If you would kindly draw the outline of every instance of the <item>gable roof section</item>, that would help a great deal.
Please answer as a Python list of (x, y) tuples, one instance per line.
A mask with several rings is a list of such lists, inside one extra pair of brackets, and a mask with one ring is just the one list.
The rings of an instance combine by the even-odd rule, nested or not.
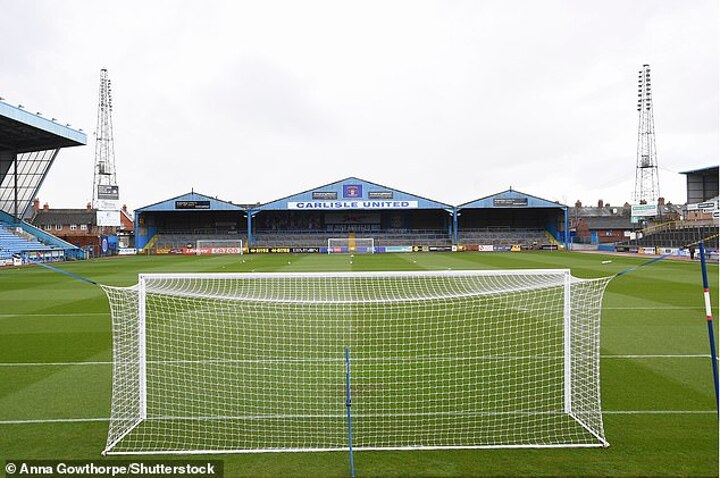
[(213, 211), (243, 211), (244, 209), (237, 205), (195, 192), (191, 192), (134, 210), (136, 213), (153, 212), (160, 212)]
[(629, 217), (587, 217), (579, 219), (587, 225), (588, 229), (593, 230), (602, 229), (631, 230), (635, 227), (631, 222)]
[(433, 209), (452, 210), (453, 206), (426, 198), (374, 183), (355, 177), (349, 177), (344, 179), (263, 204), (252, 209), (256, 211), (273, 210), (318, 210), (322, 211), (345, 210), (396, 210)]
[(94, 210), (82, 209), (40, 209), (32, 220), (32, 224), (39, 227), (41, 226), (58, 225), (83, 224), (96, 225), (96, 214)]
[(510, 189), (508, 190), (459, 205), (457, 209), (486, 209), (490, 208), (505, 209), (551, 208), (567, 209), (568, 206)]

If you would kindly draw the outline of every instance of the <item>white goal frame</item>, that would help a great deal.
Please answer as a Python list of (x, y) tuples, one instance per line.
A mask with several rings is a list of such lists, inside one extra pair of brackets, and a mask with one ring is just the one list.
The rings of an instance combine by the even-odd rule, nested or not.
[(225, 239), (221, 240), (203, 239), (198, 239), (195, 243), (195, 250), (197, 255), (206, 254), (244, 254), (244, 243), (242, 239)]
[(350, 245), (351, 239), (347, 237), (342, 237), (338, 238), (328, 238), (327, 249), (328, 254), (335, 253), (366, 253), (375, 254), (375, 247), (374, 238), (361, 237), (352, 239), (355, 244), (355, 246), (352, 250)]
[[(528, 287), (537, 294), (547, 287), (562, 288), (562, 293), (556, 293), (559, 302), (555, 328), (559, 331), (563, 346), (555, 349), (562, 354), (560, 371), (552, 373), (563, 379), (559, 409), (551, 412), (542, 410), (522, 412), (542, 418), (543, 414), (562, 415), (586, 436), (579, 442), (576, 437), (566, 443), (531, 439), (528, 443), (462, 443), (440, 444), (410, 443), (386, 445), (353, 445), (355, 451), (374, 450), (532, 448), (606, 447), (600, 401), (599, 358), (600, 305), (605, 288), (612, 277), (596, 279), (576, 279), (569, 270), (513, 270), (419, 271), (306, 273), (140, 274), (138, 285), (126, 288), (102, 286), (110, 300), (113, 323), (113, 388), (111, 420), (107, 443), (103, 453), (113, 455), (239, 453), (348, 451), (347, 446), (305, 446), (242, 448), (189, 447), (177, 449), (116, 449), (119, 444), (150, 420), (230, 420), (239, 418), (232, 416), (197, 417), (175, 416), (171, 413), (160, 416), (148, 416), (148, 391), (158, 387), (158, 383), (149, 383), (148, 364), (168, 363), (148, 360), (148, 321), (155, 320), (147, 298), (159, 294), (184, 302), (197, 293), (196, 285), (182, 286), (189, 281), (210, 281), (213, 294), (218, 294), (218, 284), (224, 281), (260, 281), (281, 281), (280, 286), (267, 288), (268, 296), (258, 294), (241, 299), (274, 307), (273, 314), (279, 313), (277, 308), (286, 304), (313, 303), (357, 308), (355, 297), (358, 289), (340, 287), (338, 296), (324, 289), (299, 302), (292, 291), (283, 290), (287, 297), (277, 293), (278, 288), (286, 287), (293, 281), (318, 280), (366, 282), (371, 285), (378, 280), (483, 280), (500, 277), (498, 289), (482, 293), (494, 299), (505, 292), (500, 288), (510, 284), (509, 293), (518, 292), (517, 284)], [(392, 290), (363, 300), (381, 310), (396, 302), (416, 304), (419, 299), (411, 297), (398, 297), (396, 291)], [(453, 294), (428, 297), (428, 300), (461, 300), (479, 297), (476, 291), (461, 287)], [(553, 286), (547, 286), (537, 281), (546, 276), (553, 277)], [(355, 337), (351, 333), (345, 338), (350, 346), (364, 347), (362, 343), (353, 344)], [(236, 300), (231, 294), (214, 295), (221, 301)], [(190, 316), (206, 311), (201, 308), (191, 312)], [(183, 317), (176, 319), (182, 331)], [(371, 288), (362, 293), (376, 294)], [(154, 341), (161, 339), (155, 331)], [(262, 420), (263, 416), (246, 418)], [(359, 360), (372, 361), (372, 356)], [(529, 359), (545, 360), (542, 356)], [(340, 418), (344, 414), (340, 405)]]

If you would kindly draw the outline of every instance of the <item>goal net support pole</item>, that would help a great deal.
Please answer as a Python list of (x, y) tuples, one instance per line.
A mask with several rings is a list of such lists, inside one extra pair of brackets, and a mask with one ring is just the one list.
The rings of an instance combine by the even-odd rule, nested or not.
[(707, 325), (711, 359), (712, 365), (712, 369), (713, 383), (715, 392), (716, 406), (720, 418), (720, 389), (718, 375), (718, 358), (716, 350), (713, 323), (713, 319), (707, 270), (705, 249), (704, 245), (704, 241), (700, 241), (699, 246), (701, 269), (703, 284), (703, 291)]
[[(577, 279), (566, 270), (514, 270), (506, 271), (441, 271), (334, 273), (142, 274), (136, 287), (101, 286), (110, 300), (113, 335), (113, 386), (109, 432), (104, 454), (178, 454), (496, 448), (591, 447), (606, 446), (600, 399), (600, 316), (603, 293), (611, 278)], [(350, 382), (350, 349), (353, 353), (352, 388)]]

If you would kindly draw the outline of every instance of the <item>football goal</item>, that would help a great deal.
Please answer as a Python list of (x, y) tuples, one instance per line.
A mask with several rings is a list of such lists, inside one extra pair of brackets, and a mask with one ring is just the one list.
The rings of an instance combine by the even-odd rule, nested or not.
[[(113, 336), (113, 376), (110, 425), (104, 454), (231, 453), (347, 450), (346, 393), (351, 395), (354, 450), (376, 450), (607, 446), (602, 423), (599, 374), (601, 301), (610, 278), (577, 279), (567, 270), (448, 271), (327, 273), (143, 274), (133, 287), (103, 287), (110, 301)], [(347, 389), (344, 349), (349, 349), (353, 382)]]
[(344, 237), (342, 238), (328, 238), (327, 253), (375, 253), (374, 238), (366, 238)]
[(206, 239), (202, 240), (197, 240), (195, 246), (196, 254), (243, 254), (243, 242), (241, 239), (225, 240), (217, 240)]

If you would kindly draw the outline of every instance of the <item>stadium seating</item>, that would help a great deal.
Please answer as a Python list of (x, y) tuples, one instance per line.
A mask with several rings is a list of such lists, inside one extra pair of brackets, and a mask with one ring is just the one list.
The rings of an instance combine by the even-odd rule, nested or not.
[[(432, 230), (389, 229), (381, 231), (364, 231), (355, 233), (355, 238), (373, 238), (375, 242), (375, 247), (396, 246), (451, 245), (451, 239), (446, 231)], [(261, 230), (254, 235), (254, 244), (258, 247), (326, 247), (329, 238), (348, 237), (348, 232), (329, 231), (317, 232), (319, 231)]]
[(459, 234), (459, 245), (524, 245), (530, 247), (549, 243), (545, 230), (541, 229), (519, 228), (493, 227), (486, 228), (466, 229), (460, 229)]
[[(527, 248), (550, 243), (546, 231), (542, 229), (488, 227), (488, 228), (461, 230), (459, 234), (459, 244), (464, 245), (521, 245)], [(259, 229), (253, 236), (253, 246), (270, 248), (277, 247), (296, 247), (315, 248), (326, 247), (329, 238), (346, 237), (350, 233), (335, 231)], [(355, 238), (374, 238), (376, 247), (393, 246), (449, 246), (453, 242), (447, 230), (386, 229), (382, 230), (355, 232)], [(178, 250), (184, 248), (189, 244), (195, 244), (197, 240), (242, 240), (247, 245), (246, 235), (230, 234), (189, 233), (160, 234), (152, 246), (156, 250)]]
[(708, 248), (713, 249), (718, 249), (718, 227), (713, 225), (698, 225), (691, 222), (675, 222), (672, 227), (664, 228), (657, 228), (654, 230), (647, 230), (641, 239), (631, 241), (633, 245), (637, 245), (643, 247), (677, 247), (682, 248), (689, 244), (694, 244), (704, 239)]
[(54, 260), (62, 258), (62, 251), (42, 243), (32, 236), (26, 233), (7, 226), (0, 226), (0, 260), (5, 260), (13, 258), (14, 256), (27, 257), (35, 259), (50, 260)]
[(177, 250), (186, 248), (188, 244), (195, 244), (197, 240), (216, 241), (242, 240), (245, 245), (246, 239), (245, 235), (231, 234), (192, 233), (172, 233), (170, 234), (160, 234), (153, 245), (153, 249), (158, 250)]

